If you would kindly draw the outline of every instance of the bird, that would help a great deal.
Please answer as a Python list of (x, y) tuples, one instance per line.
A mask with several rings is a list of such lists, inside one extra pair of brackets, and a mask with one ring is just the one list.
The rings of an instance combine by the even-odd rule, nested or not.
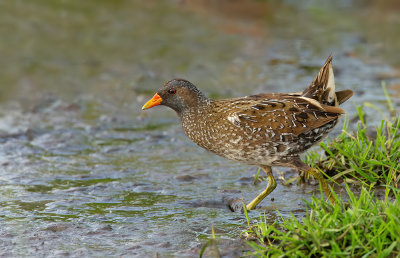
[(184, 131), (188, 138), (199, 146), (222, 157), (245, 164), (258, 166), (266, 173), (268, 181), (266, 189), (245, 206), (247, 210), (253, 210), (267, 196), (276, 188), (277, 184), (272, 171), (272, 167), (277, 166), (294, 168), (303, 173), (310, 174), (319, 181), (322, 189), (332, 204), (334, 204), (333, 191), (327, 185), (323, 176), (318, 170), (307, 165), (301, 160), (300, 155), (312, 146), (321, 141), (335, 126), (339, 118), (346, 112), (338, 106), (354, 95), (352, 90), (335, 91), (335, 84), (332, 63), (332, 54), (330, 54), (311, 84), (303, 92), (291, 93), (263, 93), (242, 97), (216, 100), (208, 98), (193, 84), (187, 80), (178, 78), (166, 82), (142, 108), (144, 110), (160, 105), (166, 106), (176, 111)]

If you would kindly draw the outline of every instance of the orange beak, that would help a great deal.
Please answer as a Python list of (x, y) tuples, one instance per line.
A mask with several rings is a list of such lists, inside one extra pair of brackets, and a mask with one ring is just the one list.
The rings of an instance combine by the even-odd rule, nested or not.
[(158, 105), (162, 102), (162, 98), (156, 93), (148, 102), (146, 102), (142, 108), (142, 110), (148, 109)]

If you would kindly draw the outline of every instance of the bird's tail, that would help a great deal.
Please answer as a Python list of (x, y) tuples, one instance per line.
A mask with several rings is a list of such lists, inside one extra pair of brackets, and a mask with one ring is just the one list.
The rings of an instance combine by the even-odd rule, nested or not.
[(314, 79), (310, 86), (303, 91), (302, 96), (314, 99), (323, 104), (333, 106), (337, 106), (345, 101), (350, 98), (354, 93), (350, 90), (346, 90), (335, 92), (335, 88), (334, 75), (332, 67), (332, 55), (331, 53), (321, 68), (318, 74)]

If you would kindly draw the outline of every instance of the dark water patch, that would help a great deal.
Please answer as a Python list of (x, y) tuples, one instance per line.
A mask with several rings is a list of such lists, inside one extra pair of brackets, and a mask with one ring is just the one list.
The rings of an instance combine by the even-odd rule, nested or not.
[(45, 230), (47, 230), (53, 232), (59, 232), (67, 230), (69, 227), (69, 225), (67, 224), (63, 224), (59, 223), (57, 224), (53, 224), (44, 229)]
[(176, 178), (178, 181), (187, 182), (191, 182), (195, 180), (206, 178), (209, 178), (209, 176), (208, 174), (204, 174), (200, 173), (201, 174), (197, 174), (191, 175), (189, 174), (176, 176)]

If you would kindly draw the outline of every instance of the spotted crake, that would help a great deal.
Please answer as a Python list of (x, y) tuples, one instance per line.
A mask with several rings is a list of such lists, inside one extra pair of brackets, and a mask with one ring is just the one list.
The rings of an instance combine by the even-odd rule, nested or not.
[(276, 182), (272, 173), (271, 166), (278, 166), (293, 167), (301, 171), (312, 174), (320, 183), (325, 193), (332, 203), (334, 201), (322, 175), (301, 161), (300, 154), (318, 142), (331, 131), (344, 111), (338, 106), (353, 95), (352, 90), (335, 91), (334, 73), (332, 67), (332, 56), (329, 56), (310, 86), (300, 93), (264, 93), (238, 98), (215, 100), (208, 98), (202, 93), (189, 81), (181, 79), (174, 79), (167, 82), (159, 89), (152, 99), (145, 104), (142, 109), (147, 109), (157, 105), (165, 105), (176, 111), (179, 117), (186, 135), (194, 142), (201, 147), (225, 158), (260, 167), (265, 171), (268, 177), (268, 183), (267, 188), (245, 207), (250, 210), (255, 208), (276, 186)]

